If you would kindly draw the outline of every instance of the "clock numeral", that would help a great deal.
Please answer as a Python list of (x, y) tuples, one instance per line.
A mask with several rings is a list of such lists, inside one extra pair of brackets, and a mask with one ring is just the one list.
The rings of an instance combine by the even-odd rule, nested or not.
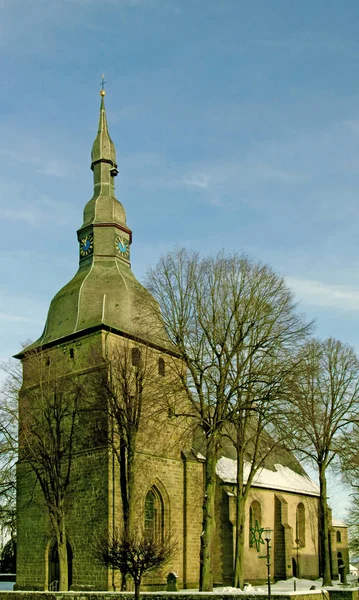
[(81, 257), (85, 257), (92, 253), (93, 249), (93, 235), (89, 234), (80, 239), (80, 253)]
[(129, 240), (119, 236), (117, 236), (115, 244), (117, 252), (123, 257), (128, 258), (129, 256)]

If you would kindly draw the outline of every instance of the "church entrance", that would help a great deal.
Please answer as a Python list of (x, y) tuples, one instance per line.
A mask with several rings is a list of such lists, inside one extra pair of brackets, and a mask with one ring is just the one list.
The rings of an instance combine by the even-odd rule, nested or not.
[[(52, 546), (49, 553), (49, 564), (48, 587), (49, 591), (59, 591), (60, 567), (59, 562), (58, 547), (56, 541)], [(68, 588), (70, 589), (72, 582), (72, 551), (71, 547), (69, 543), (67, 543), (68, 569)]]
[(295, 559), (296, 558), (292, 558), (292, 575), (293, 577), (297, 577), (298, 576), (297, 573), (297, 563)]

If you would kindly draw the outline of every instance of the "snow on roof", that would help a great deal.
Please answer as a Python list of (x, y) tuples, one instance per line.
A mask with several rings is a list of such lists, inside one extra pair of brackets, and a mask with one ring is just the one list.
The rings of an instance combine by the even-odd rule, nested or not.
[[(319, 496), (319, 486), (311, 480), (307, 475), (300, 475), (291, 469), (280, 464), (274, 464), (275, 469), (274, 471), (264, 468), (260, 468), (255, 475), (252, 486), (293, 492), (315, 496)], [(220, 479), (226, 483), (236, 483), (236, 461), (222, 456), (217, 463), (216, 472)], [(245, 462), (244, 469), (244, 482), (246, 482), (248, 477), (250, 466), (250, 462)]]
[(197, 459), (201, 461), (205, 461), (206, 459), (206, 458), (201, 452), (197, 452), (196, 455)]
[(332, 518), (332, 526), (335, 527), (347, 527), (347, 525), (344, 521), (340, 519)]

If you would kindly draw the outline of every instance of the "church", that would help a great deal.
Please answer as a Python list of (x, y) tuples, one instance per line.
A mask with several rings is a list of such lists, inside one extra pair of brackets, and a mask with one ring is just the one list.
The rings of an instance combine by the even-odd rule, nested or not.
[[(146, 356), (151, 367), (152, 384), (159, 398), (169, 376), (168, 362), (177, 359), (176, 350), (167, 338), (156, 301), (133, 275), (130, 262), (132, 232), (127, 223), (125, 208), (116, 198), (114, 182), (117, 174), (116, 151), (109, 134), (102, 90), (98, 132), (92, 148), (91, 160), (94, 182), (94, 194), (84, 208), (83, 223), (77, 233), (79, 248), (79, 266), (76, 275), (55, 296), (51, 302), (43, 333), (37, 341), (16, 356), (23, 363), (23, 384), (19, 397), (20, 433), (26, 422), (25, 397), (40, 384), (35, 375), (33, 365), (40, 362), (42, 373), (60, 364), (66, 377), (80, 378), (89, 376), (93, 357), (129, 353), (132, 369)], [(149, 589), (166, 589), (167, 573), (175, 573), (178, 588), (198, 588), (200, 541), (202, 526), (203, 481), (205, 459), (189, 428), (182, 426), (166, 412), (148, 419), (140, 429), (135, 459), (135, 522), (161, 536), (171, 531), (176, 538), (179, 548), (168, 564), (145, 578), (143, 587)], [(251, 488), (246, 517), (245, 582), (264, 582), (267, 575), (265, 560), (261, 560), (251, 540), (250, 529), (255, 524), (272, 529), (272, 579), (285, 579), (294, 576), (316, 579), (320, 572), (318, 553), (318, 488), (291, 454), (284, 453), (276, 456), (258, 472)], [(120, 489), (120, 468), (109, 448), (90, 444), (74, 454), (70, 483), (70, 499), (66, 507), (66, 526), (69, 590), (113, 590), (118, 584), (117, 575), (96, 561), (93, 549), (97, 540), (121, 527), (123, 511)], [(59, 562), (56, 539), (40, 488), (32, 471), (21, 456), (17, 467), (17, 571), (16, 590), (58, 590)], [(236, 469), (235, 456), (228, 452), (219, 459), (217, 467), (216, 529), (213, 550), (213, 573), (215, 585), (232, 585), (233, 575), (235, 535)], [(340, 564), (349, 565), (347, 530), (345, 524), (333, 519), (330, 534), (333, 578), (337, 576)], [(84, 441), (92, 438), (85, 421), (77, 425), (84, 433)]]

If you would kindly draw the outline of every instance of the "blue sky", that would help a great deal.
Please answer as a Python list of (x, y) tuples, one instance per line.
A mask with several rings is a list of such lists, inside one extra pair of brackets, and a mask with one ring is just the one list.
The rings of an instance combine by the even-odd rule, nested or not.
[[(101, 73), (106, 73), (106, 105), (111, 136), (115, 142), (120, 173), (116, 183), (117, 195), (126, 208), (129, 226), (133, 229), (132, 267), (140, 280), (161, 254), (177, 244), (208, 252), (227, 251), (245, 252), (268, 263), (285, 276), (308, 318), (317, 318), (317, 336), (334, 336), (359, 348), (359, 234), (359, 6), (356, 0), (155, 0), (1, 0), (0, 47), (2, 74), (0, 85), (0, 244), (1, 250), (0, 311), (0, 358), (4, 360), (19, 350), (21, 342), (40, 336), (51, 297), (73, 276), (78, 264), (77, 228), (82, 224), (82, 209), (92, 194), (90, 151), (97, 129)], [(331, 497), (338, 516), (343, 515), (343, 502)]]

